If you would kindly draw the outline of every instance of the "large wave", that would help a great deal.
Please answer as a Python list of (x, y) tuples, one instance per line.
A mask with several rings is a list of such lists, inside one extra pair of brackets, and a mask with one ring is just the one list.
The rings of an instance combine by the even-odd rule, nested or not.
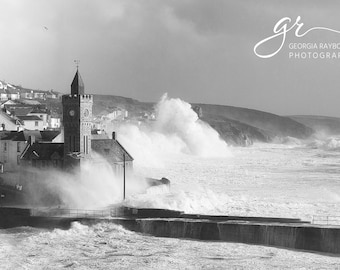
[[(191, 108), (190, 104), (178, 98), (169, 98), (165, 93), (155, 108), (156, 120), (148, 125), (138, 125), (128, 124), (120, 126), (118, 130), (118, 139), (131, 153), (134, 156), (136, 165), (150, 166), (161, 165), (165, 157), (177, 154), (193, 155), (203, 157), (226, 157), (232, 155), (226, 142), (221, 139), (216, 131), (207, 124), (199, 119), (197, 115)], [(112, 131), (115, 127), (109, 127), (108, 132)]]

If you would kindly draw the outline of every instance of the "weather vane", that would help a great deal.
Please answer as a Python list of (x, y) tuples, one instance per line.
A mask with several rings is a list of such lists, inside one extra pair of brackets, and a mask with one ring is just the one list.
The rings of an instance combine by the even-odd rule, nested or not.
[(74, 60), (74, 62), (76, 65), (77, 71), (79, 67), (80, 60)]

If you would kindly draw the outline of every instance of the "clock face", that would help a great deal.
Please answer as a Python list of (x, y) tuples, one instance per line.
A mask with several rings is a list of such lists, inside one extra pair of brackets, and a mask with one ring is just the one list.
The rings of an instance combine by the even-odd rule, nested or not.
[(90, 110), (86, 109), (84, 111), (84, 116), (87, 117), (89, 116), (89, 111)]
[(69, 114), (72, 118), (75, 114), (75, 111), (72, 109), (70, 111), (69, 109)]

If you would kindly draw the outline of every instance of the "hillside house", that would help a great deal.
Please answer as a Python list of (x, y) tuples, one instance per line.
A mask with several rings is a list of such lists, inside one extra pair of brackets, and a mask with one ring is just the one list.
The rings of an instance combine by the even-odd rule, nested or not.
[(7, 90), (4, 90), (7, 92), (7, 96), (9, 100), (16, 100), (20, 99), (20, 92), (16, 89), (7, 88)]
[(46, 98), (53, 99), (59, 99), (60, 95), (58, 92), (51, 90), (47, 92), (46, 93)]
[(16, 100), (20, 98), (20, 93), (18, 89), (16, 87), (6, 83), (2, 81), (0, 81), (0, 100)]
[(2, 89), (6, 90), (7, 88), (7, 83), (6, 83), (2, 81), (0, 81), (0, 89)]
[(35, 108), (32, 111), (27, 114), (27, 116), (36, 116), (42, 119), (42, 126), (43, 130), (48, 128), (49, 127), (50, 117), (49, 111), (47, 109)]
[(0, 88), (0, 99), (1, 101), (5, 101), (9, 99), (8, 98), (6, 90), (4, 88)]
[(35, 90), (34, 93), (34, 99), (41, 99), (45, 100), (46, 98), (46, 92), (44, 91), (39, 91)]
[(43, 119), (35, 115), (27, 115), (25, 116), (18, 116), (18, 118), (23, 124), (24, 129), (29, 130), (39, 130), (41, 131), (45, 129)]
[(34, 99), (34, 92), (33, 90), (25, 89), (21, 89), (20, 94), (20, 98), (23, 99)]
[(53, 129), (57, 129), (61, 128), (61, 119), (58, 114), (52, 112), (50, 116), (49, 115), (48, 128)]
[(123, 120), (128, 117), (128, 111), (124, 109), (117, 107), (113, 107), (115, 108), (112, 108), (102, 111), (99, 115), (101, 119), (102, 120), (106, 121), (119, 120)]

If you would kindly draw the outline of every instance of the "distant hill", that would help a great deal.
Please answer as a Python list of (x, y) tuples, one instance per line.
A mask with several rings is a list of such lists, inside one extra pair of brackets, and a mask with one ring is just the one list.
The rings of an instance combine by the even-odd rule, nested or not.
[(209, 119), (213, 119), (217, 117), (229, 119), (230, 123), (234, 123), (231, 120), (239, 122), (248, 126), (242, 127), (242, 131), (246, 127), (250, 130), (252, 130), (253, 137), (258, 140), (258, 133), (261, 133), (265, 138), (269, 139), (276, 137), (286, 137), (288, 136), (303, 139), (308, 137), (315, 133), (313, 129), (288, 117), (285, 117), (261, 111), (244, 108), (230, 106), (202, 104), (194, 104), (202, 108), (203, 115), (209, 123)]
[(316, 131), (324, 132), (330, 135), (336, 135), (340, 134), (340, 118), (323, 116), (303, 115), (297, 115), (293, 116), (289, 116), (289, 118), (313, 129)]
[(204, 115), (200, 118), (207, 123), (212, 127), (220, 134), (221, 138), (225, 140), (228, 144), (235, 145), (246, 146), (251, 145), (254, 141), (263, 142), (271, 142), (272, 137), (264, 131), (252, 126), (243, 123), (239, 121), (229, 119), (225, 117), (219, 115), (207, 114), (202, 114)]
[(128, 111), (130, 116), (135, 116), (139, 114), (141, 112), (151, 112), (153, 109), (154, 103), (141, 102), (135, 99), (118, 96), (110, 95), (93, 95), (94, 103), (93, 110), (93, 114), (98, 116), (101, 112), (113, 110), (114, 108), (119, 107)]

